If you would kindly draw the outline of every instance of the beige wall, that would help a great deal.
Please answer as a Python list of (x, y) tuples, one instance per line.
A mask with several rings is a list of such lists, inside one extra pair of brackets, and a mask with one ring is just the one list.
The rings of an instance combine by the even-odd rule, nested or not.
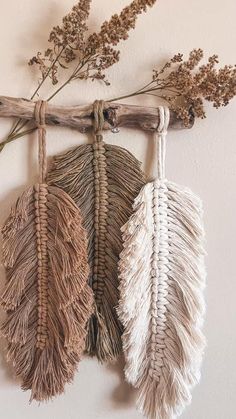
[[(205, 223), (207, 235), (207, 269), (208, 273), (207, 302), (207, 313), (205, 327), (208, 343), (203, 367), (201, 384), (195, 389), (192, 404), (182, 417), (186, 419), (232, 419), (236, 417), (235, 406), (236, 371), (235, 362), (236, 347), (235, 308), (236, 282), (235, 278), (236, 194), (236, 141), (235, 137), (236, 123), (236, 101), (227, 108), (217, 111), (207, 107), (208, 120), (198, 121), (191, 131), (169, 133), (167, 155), (167, 172), (168, 178), (187, 185), (203, 198), (205, 210)], [(109, 89), (97, 84), (83, 83), (72, 85), (55, 99), (55, 103), (62, 104), (88, 103), (97, 98), (110, 98), (140, 87), (149, 77), (152, 67), (161, 63), (172, 54), (178, 52), (187, 52), (194, 47), (203, 47), (207, 53), (219, 53), (222, 63), (235, 63), (236, 26), (236, 0), (160, 0), (148, 14), (140, 18), (136, 30), (122, 48), (121, 62), (109, 72), (112, 84)], [(86, 360), (82, 362), (74, 384), (68, 387), (65, 395), (46, 405), (39, 407), (35, 403), (28, 405), (29, 395), (21, 391), (4, 359), (0, 356), (0, 416), (5, 419), (96, 419), (137, 419), (141, 416), (134, 409), (134, 392), (124, 383), (121, 366), (101, 366), (96, 361)], [(41, 2), (29, 0), (1, 0), (0, 29), (1, 63), (0, 94), (29, 97), (37, 80), (25, 63), (37, 50), (45, 47), (49, 30), (73, 4), (75, 0), (45, 0)], [(36, 137), (20, 140), (7, 147), (0, 156), (0, 224), (5, 218), (11, 205), (26, 185), (34, 182), (37, 174), (36, 156), (37, 152)], [(122, 129), (119, 134), (106, 133), (106, 141), (126, 147), (144, 162), (144, 169), (151, 172), (152, 137), (140, 132)], [(50, 155), (66, 149), (70, 146), (87, 141), (86, 137), (66, 129), (49, 128), (48, 137), (48, 151)], [(90, 22), (96, 29), (101, 21), (128, 3), (128, 0), (94, 0)], [(11, 121), (1, 120), (0, 131), (1, 139), (7, 132)], [(150, 98), (141, 98), (138, 103), (155, 104)], [(2, 266), (0, 272), (1, 284), (4, 279)]]

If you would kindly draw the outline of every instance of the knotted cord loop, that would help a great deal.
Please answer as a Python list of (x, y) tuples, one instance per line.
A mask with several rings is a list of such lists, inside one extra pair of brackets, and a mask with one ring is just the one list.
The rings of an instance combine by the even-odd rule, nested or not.
[(165, 106), (160, 106), (158, 107), (159, 115), (159, 123), (156, 130), (157, 135), (156, 135), (157, 157), (157, 175), (158, 179), (164, 179), (165, 177), (165, 166), (166, 146), (166, 142), (167, 130), (169, 125), (170, 115), (169, 108)]
[(46, 123), (45, 118), (47, 102), (42, 100), (40, 100), (36, 102), (35, 107), (35, 119), (38, 129), (38, 149), (39, 171), (39, 181), (40, 183), (44, 183), (46, 178), (47, 167), (46, 146)]
[(105, 102), (102, 100), (96, 100), (94, 103), (93, 107), (94, 117), (94, 129), (95, 137), (96, 141), (101, 141), (102, 139), (102, 133), (105, 121), (104, 115), (103, 110), (104, 112), (104, 108)]

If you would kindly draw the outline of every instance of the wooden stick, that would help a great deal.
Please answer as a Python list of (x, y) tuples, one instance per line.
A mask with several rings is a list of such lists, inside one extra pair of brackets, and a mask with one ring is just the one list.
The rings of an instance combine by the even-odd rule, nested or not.
[[(133, 127), (140, 128), (144, 130), (154, 131), (157, 127), (159, 123), (158, 109), (154, 107), (147, 107), (128, 105), (112, 102), (105, 102), (104, 112), (105, 122), (104, 129), (113, 129), (119, 127)], [(93, 127), (93, 105), (79, 106), (67, 106), (65, 107), (48, 104), (46, 115), (46, 123), (50, 125), (61, 126), (66, 126), (77, 129), (79, 131), (84, 132)], [(0, 117), (15, 117), (27, 120), (30, 120), (34, 118), (34, 114), (35, 102), (25, 99), (0, 96)], [(182, 120), (177, 117), (176, 113), (170, 110), (170, 128), (175, 129), (182, 129), (187, 127), (184, 125)], [(194, 115), (190, 113), (191, 121), (189, 128), (193, 126), (194, 122)]]

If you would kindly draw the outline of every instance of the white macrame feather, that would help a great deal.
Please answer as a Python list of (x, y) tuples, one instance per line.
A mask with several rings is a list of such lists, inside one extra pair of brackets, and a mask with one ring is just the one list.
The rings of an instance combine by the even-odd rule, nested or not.
[(160, 177), (143, 188), (134, 203), (134, 213), (122, 229), (124, 246), (120, 258), (119, 268), (120, 274), (120, 300), (118, 310), (119, 317), (124, 327), (123, 346), (126, 360), (125, 373), (127, 381), (139, 389), (137, 405), (144, 414), (151, 419), (171, 419), (181, 414), (184, 408), (191, 400), (191, 389), (199, 381), (201, 360), (205, 344), (205, 340), (201, 330), (203, 321), (204, 309), (203, 289), (205, 285), (204, 252), (204, 233), (202, 221), (202, 208), (200, 200), (187, 189)]

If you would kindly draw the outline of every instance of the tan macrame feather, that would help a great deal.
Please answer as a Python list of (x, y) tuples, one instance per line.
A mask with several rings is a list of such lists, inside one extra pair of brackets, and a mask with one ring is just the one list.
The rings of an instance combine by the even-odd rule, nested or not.
[(3, 238), (3, 261), (6, 269), (7, 283), (1, 299), (2, 304), (7, 313), (6, 318), (1, 329), (8, 342), (8, 358), (13, 364), (16, 374), (21, 380), (23, 390), (31, 389), (31, 398), (40, 401), (46, 400), (64, 391), (65, 384), (72, 380), (85, 345), (86, 331), (87, 322), (92, 312), (93, 297), (92, 292), (87, 283), (89, 268), (87, 260), (87, 242), (86, 233), (82, 225), (82, 219), (80, 211), (71, 198), (62, 189), (45, 184), (46, 164), (45, 131), (45, 102), (37, 102), (36, 107), (36, 117), (39, 127), (39, 148), (40, 182), (24, 192), (13, 208), (2, 230)]
[(81, 209), (89, 241), (88, 249), (90, 268), (90, 275), (89, 284), (93, 287), (96, 304), (96, 311), (90, 321), (87, 342), (87, 352), (91, 355), (96, 355), (100, 361), (114, 360), (120, 352), (122, 347), (121, 340), (122, 329), (117, 317), (116, 308), (118, 301), (118, 278), (117, 265), (122, 245), (120, 228), (128, 219), (132, 212), (132, 203), (146, 181), (140, 167), (140, 163), (127, 151), (121, 147), (105, 144), (102, 137), (103, 115), (103, 102), (95, 102), (94, 108), (95, 122), (95, 140), (93, 145), (82, 145), (54, 158), (53, 164), (48, 176), (48, 183), (61, 188), (69, 194)]
[(201, 329), (204, 311), (203, 289), (205, 284), (202, 213), (201, 201), (187, 189), (166, 180), (164, 173), (165, 139), (169, 112), (160, 107), (159, 155), (158, 178), (144, 187), (135, 201), (132, 215), (127, 223), (122, 228), (124, 247), (120, 257), (119, 267), (120, 273), (120, 298), (118, 311), (120, 319), (124, 327), (123, 346), (126, 360), (125, 373), (127, 380), (139, 390), (137, 404), (140, 410), (150, 419), (171, 419), (181, 414), (184, 408), (191, 400), (191, 388), (199, 381), (201, 361), (205, 342)]

